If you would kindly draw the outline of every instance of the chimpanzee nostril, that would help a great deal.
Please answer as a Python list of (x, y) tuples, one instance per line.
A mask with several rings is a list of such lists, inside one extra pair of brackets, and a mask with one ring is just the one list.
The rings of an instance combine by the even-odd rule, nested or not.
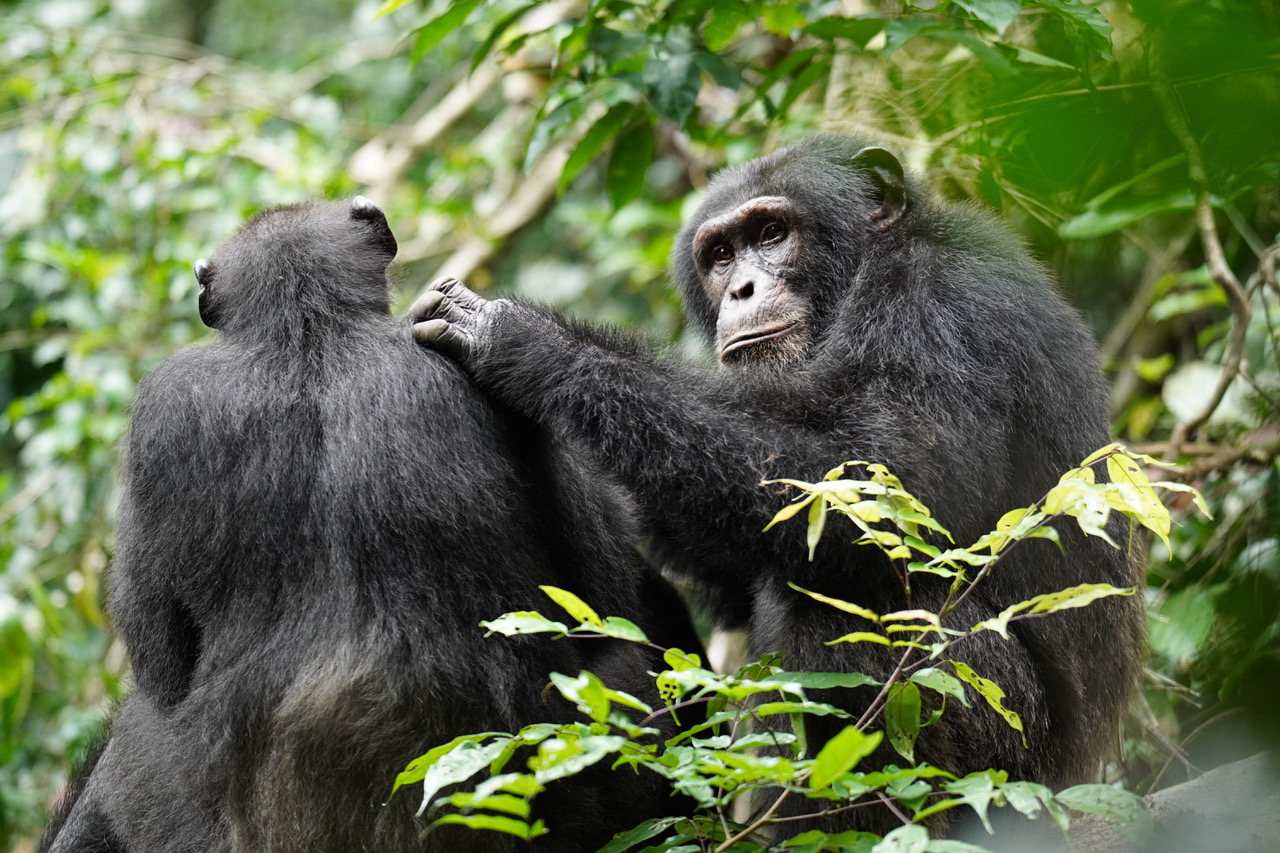
[(754, 291), (754, 282), (748, 279), (747, 281), (734, 284), (730, 289), (730, 293), (731, 297), (737, 300), (746, 300), (752, 298)]

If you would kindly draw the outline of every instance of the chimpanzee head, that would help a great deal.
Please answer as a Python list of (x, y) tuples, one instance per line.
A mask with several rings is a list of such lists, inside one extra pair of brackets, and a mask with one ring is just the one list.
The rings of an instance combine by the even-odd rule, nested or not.
[(211, 259), (197, 260), (194, 270), (199, 286), (199, 313), (204, 324), (227, 334), (248, 334), (252, 336), (278, 336), (291, 330), (308, 329), (347, 317), (351, 311), (370, 310), (386, 313), (389, 309), (389, 284), (387, 269), (398, 248), (382, 210), (366, 198), (357, 197), (349, 203), (306, 202), (261, 212), (234, 233)]
[(774, 154), (720, 173), (712, 182), (702, 204), (678, 236), (673, 254), (672, 274), (683, 294), (687, 313), (694, 326), (712, 338), (719, 361), (726, 367), (790, 362), (805, 357), (811, 345), (822, 337), (836, 306), (854, 278), (862, 259), (875, 244), (890, 238), (909, 209), (909, 191), (902, 166), (893, 154), (853, 138), (826, 135), (810, 138)]

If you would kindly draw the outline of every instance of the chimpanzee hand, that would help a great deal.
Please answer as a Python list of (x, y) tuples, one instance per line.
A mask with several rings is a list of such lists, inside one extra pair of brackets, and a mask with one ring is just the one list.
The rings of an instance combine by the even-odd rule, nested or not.
[(506, 299), (488, 300), (476, 294), (459, 281), (449, 277), (441, 277), (430, 285), (427, 292), (410, 307), (408, 315), (414, 324), (413, 333), (419, 343), (434, 348), (468, 368), (474, 368), (483, 358), (490, 343), (491, 331), (498, 315), (512, 304)]

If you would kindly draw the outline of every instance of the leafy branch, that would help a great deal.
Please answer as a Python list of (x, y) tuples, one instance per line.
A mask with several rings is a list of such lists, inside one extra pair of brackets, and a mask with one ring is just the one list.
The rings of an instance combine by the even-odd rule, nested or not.
[[(1199, 493), (1179, 483), (1151, 482), (1142, 467), (1156, 461), (1113, 444), (1092, 454), (1033, 505), (1004, 514), (992, 531), (967, 548), (941, 547), (928, 540), (952, 542), (952, 536), (885, 466), (852, 461), (836, 467), (819, 483), (784, 480), (804, 493), (775, 517), (769, 527), (807, 512), (811, 555), (832, 511), (847, 517), (859, 531), (855, 542), (877, 548), (894, 564), (909, 596), (911, 576), (929, 573), (952, 581), (938, 614), (912, 607), (884, 614), (792, 585), (797, 591), (873, 626), (832, 639), (829, 643), (870, 642), (902, 650), (896, 664), (884, 681), (863, 673), (787, 672), (781, 655), (766, 656), (728, 674), (706, 670), (698, 654), (657, 646), (629, 619), (601, 616), (577, 595), (555, 587), (541, 587), (571, 620), (552, 619), (536, 611), (512, 612), (481, 624), (493, 635), (542, 633), (578, 639), (613, 638), (660, 650), (667, 668), (654, 676), (662, 709), (607, 686), (591, 673), (550, 675), (551, 686), (585, 718), (585, 722), (533, 724), (514, 734), (484, 733), (460, 737), (416, 759), (398, 776), (392, 793), (412, 783), (424, 786), (420, 814), (432, 814), (433, 825), (458, 824), (532, 839), (550, 830), (534, 813), (531, 801), (550, 784), (609, 758), (614, 768), (656, 773), (704, 810), (699, 816), (656, 819), (617, 836), (604, 850), (618, 853), (665, 833), (657, 849), (758, 850), (757, 835), (763, 829), (859, 808), (886, 806), (905, 823), (887, 838), (930, 844), (920, 822), (947, 809), (970, 806), (985, 824), (989, 807), (1007, 805), (1030, 817), (1046, 814), (1066, 832), (1069, 808), (1109, 816), (1135, 837), (1149, 830), (1150, 818), (1137, 796), (1102, 785), (1081, 785), (1056, 793), (992, 769), (960, 777), (915, 759), (915, 743), (921, 731), (939, 720), (949, 699), (968, 706), (971, 689), (1016, 731), (1023, 732), (1019, 714), (1004, 705), (1004, 690), (950, 653), (958, 642), (986, 630), (1006, 636), (1010, 623), (1087, 605), (1104, 597), (1134, 594), (1107, 584), (1086, 584), (1020, 601), (962, 631), (942, 623), (1020, 542), (1041, 537), (1062, 546), (1053, 522), (1073, 517), (1083, 532), (1119, 547), (1106, 530), (1110, 513), (1117, 512), (1165, 538), (1171, 521), (1156, 489), (1188, 493), (1203, 507)], [(810, 697), (810, 690), (875, 687), (879, 692), (856, 720), (848, 710)], [(816, 715), (851, 721), (813, 753), (805, 737), (805, 720)], [(732, 805), (740, 796), (764, 790), (776, 792), (744, 826), (730, 819)], [(654, 721), (700, 704), (707, 714), (664, 740)], [(860, 766), (884, 742), (909, 764), (868, 771)], [(785, 843), (814, 842), (832, 850), (862, 832), (829, 837), (810, 829)], [(783, 802), (798, 796), (817, 802), (810, 814), (778, 816)], [(938, 693), (942, 707), (925, 712), (921, 690)], [(525, 756), (525, 771), (508, 769), (517, 755)], [(846, 476), (853, 468), (867, 472), (864, 480)], [(456, 790), (483, 772), (470, 791)]]

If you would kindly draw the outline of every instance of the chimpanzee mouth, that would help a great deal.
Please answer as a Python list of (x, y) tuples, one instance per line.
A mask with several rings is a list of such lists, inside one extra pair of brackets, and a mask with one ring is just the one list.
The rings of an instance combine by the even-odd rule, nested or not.
[(794, 321), (777, 323), (754, 329), (739, 334), (729, 339), (719, 353), (721, 359), (732, 356), (747, 348), (770, 341), (775, 341), (791, 334), (796, 331), (800, 324)]

